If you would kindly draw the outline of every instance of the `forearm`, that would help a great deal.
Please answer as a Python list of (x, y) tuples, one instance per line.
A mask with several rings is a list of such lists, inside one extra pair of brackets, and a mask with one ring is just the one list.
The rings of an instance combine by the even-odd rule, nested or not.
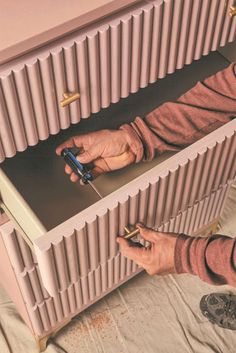
[(220, 236), (216, 235), (208, 238), (192, 237), (184, 235), (180, 235), (177, 240), (175, 248), (175, 257), (174, 261), (175, 265), (175, 269), (177, 273), (187, 273), (199, 276), (202, 280), (215, 285), (219, 285), (228, 284), (236, 287), (236, 239), (225, 236)]
[(142, 159), (150, 160), (154, 157), (155, 153), (161, 154), (165, 151), (177, 151), (191, 144), (229, 121), (236, 116), (236, 64), (232, 64), (225, 69), (201, 82), (179, 98), (176, 102), (168, 102), (162, 105), (151, 112), (143, 119), (137, 117), (133, 123), (121, 126), (121, 129), (125, 130), (129, 133), (130, 141), (139, 152), (136, 157), (136, 163)]

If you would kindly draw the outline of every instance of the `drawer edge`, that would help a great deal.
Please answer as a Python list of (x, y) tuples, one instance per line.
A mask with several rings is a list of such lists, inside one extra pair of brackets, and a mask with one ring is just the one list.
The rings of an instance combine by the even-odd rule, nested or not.
[(47, 247), (50, 242), (57, 242), (62, 235), (63, 234), (71, 234), (75, 228), (78, 229), (82, 228), (86, 223), (93, 222), (96, 218), (105, 214), (108, 209), (108, 204), (110, 210), (116, 208), (119, 202), (121, 203), (129, 198), (129, 196), (135, 195), (139, 189), (144, 189), (148, 184), (155, 183), (159, 177), (166, 176), (169, 172), (177, 169), (179, 165), (183, 165), (196, 156), (202, 153), (210, 147), (225, 139), (226, 136), (233, 136), (236, 131), (236, 119), (233, 119), (232, 121), (222, 126), (191, 145), (146, 172), (107, 196), (90, 206), (86, 209), (75, 215), (52, 229), (43, 236), (35, 239), (34, 243), (38, 246), (45, 246)]
[(5, 174), (1, 168), (0, 170), (0, 201), (2, 201), (2, 206), (1, 206), (11, 219), (13, 218), (13, 222), (15, 223), (17, 222), (27, 235), (31, 242), (38, 237), (46, 233), (47, 231), (46, 229), (26, 202), (13, 185)]

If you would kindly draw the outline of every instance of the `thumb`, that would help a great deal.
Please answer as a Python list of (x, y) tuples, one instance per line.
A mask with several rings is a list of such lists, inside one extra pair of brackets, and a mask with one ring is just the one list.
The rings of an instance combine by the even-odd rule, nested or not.
[(144, 227), (142, 224), (137, 224), (137, 228), (139, 229), (141, 237), (145, 240), (146, 240), (153, 243), (154, 242), (157, 240), (157, 233), (153, 230), (149, 228)]

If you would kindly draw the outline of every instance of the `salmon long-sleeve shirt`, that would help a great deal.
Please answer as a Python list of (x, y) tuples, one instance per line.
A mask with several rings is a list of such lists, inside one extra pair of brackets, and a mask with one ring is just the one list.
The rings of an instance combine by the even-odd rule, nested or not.
[[(120, 128), (128, 132), (131, 147), (134, 151), (136, 155), (136, 162), (143, 160), (150, 160), (154, 157), (155, 153), (160, 154), (166, 151), (177, 151), (193, 143), (236, 117), (236, 64), (231, 64), (225, 69), (197, 84), (174, 102), (168, 102), (162, 105), (151, 112), (142, 120), (139, 116), (130, 124), (124, 124)], [(177, 273), (187, 273), (199, 276), (203, 280), (212, 284), (229, 284), (236, 287), (236, 240), (226, 236), (212, 236), (207, 238), (191, 237), (182, 234), (178, 236), (175, 248), (175, 268)]]

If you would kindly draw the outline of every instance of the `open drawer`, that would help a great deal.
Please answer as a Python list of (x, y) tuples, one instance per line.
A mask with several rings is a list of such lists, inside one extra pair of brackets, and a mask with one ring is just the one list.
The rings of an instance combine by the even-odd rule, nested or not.
[(1, 226), (0, 231), (22, 296), (25, 303), (34, 334), (40, 337), (55, 331), (66, 323), (74, 316), (142, 270), (133, 262), (123, 257), (118, 250), (116, 243), (116, 235), (124, 233), (124, 226), (132, 226), (138, 221), (162, 231), (195, 234), (205, 226), (215, 221), (219, 216), (231, 182), (236, 172), (235, 158), (236, 142), (236, 119), (183, 151), (161, 163), (126, 185), (33, 241), (33, 247), (28, 245), (19, 227), (12, 221), (6, 223)]
[(36, 335), (43, 336), (63, 325), (66, 321), (141, 270), (135, 263), (126, 259), (119, 253), (115, 236), (124, 234), (125, 226), (134, 227), (136, 222), (140, 221), (150, 227), (166, 231), (182, 232), (193, 234), (206, 225), (218, 218), (230, 184), (235, 176), (236, 170), (236, 119), (218, 129), (184, 150), (175, 154), (166, 154), (158, 157), (150, 163), (142, 163), (98, 178), (95, 184), (105, 197), (100, 201), (89, 187), (70, 183), (63, 171), (63, 161), (55, 155), (55, 147), (66, 137), (75, 133), (119, 126), (122, 122), (131, 120), (136, 115), (144, 115), (163, 101), (177, 97), (197, 81), (224, 67), (228, 64), (219, 54), (212, 54), (208, 57), (175, 74), (102, 112), (76, 127), (50, 139), (4, 162), (0, 175), (0, 190), (2, 205), (12, 220), (2, 225), (0, 230), (21, 292), (25, 302), (32, 327)]

